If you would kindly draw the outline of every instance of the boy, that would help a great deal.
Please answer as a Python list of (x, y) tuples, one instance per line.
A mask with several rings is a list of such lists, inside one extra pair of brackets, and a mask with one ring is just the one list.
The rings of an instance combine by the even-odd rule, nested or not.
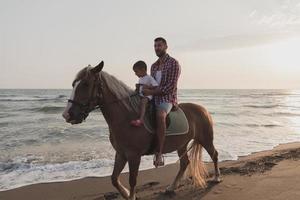
[(140, 108), (140, 114), (139, 119), (133, 120), (131, 121), (131, 125), (136, 126), (141, 126), (144, 122), (144, 117), (147, 104), (152, 98), (152, 95), (146, 96), (143, 95), (142, 90), (144, 88), (153, 88), (158, 86), (158, 84), (155, 79), (151, 76), (147, 74), (147, 66), (145, 62), (143, 61), (137, 61), (133, 66), (133, 70), (138, 77), (139, 77), (139, 81), (137, 85), (137, 89), (141, 97)]

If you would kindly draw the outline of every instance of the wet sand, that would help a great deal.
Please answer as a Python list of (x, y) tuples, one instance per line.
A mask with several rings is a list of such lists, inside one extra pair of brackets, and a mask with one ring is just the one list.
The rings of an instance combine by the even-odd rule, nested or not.
[[(137, 195), (140, 199), (154, 200), (155, 199), (195, 199), (212, 200), (216, 199), (229, 200), (239, 199), (244, 200), (256, 199), (289, 200), (300, 199), (300, 143), (292, 143), (280, 145), (272, 150), (255, 153), (245, 157), (241, 157), (236, 161), (225, 161), (220, 163), (220, 167), (222, 175), (222, 182), (217, 184), (210, 181), (210, 176), (208, 180), (207, 188), (203, 189), (193, 187), (189, 178), (182, 180), (178, 189), (172, 194), (165, 194), (165, 189), (174, 179), (178, 169), (178, 164), (173, 164), (157, 169), (152, 169), (140, 171), (138, 180)], [(0, 199), (7, 200), (50, 200), (54, 199), (69, 200), (91, 200), (114, 199), (122, 199), (112, 186), (110, 181), (110, 177), (88, 177), (71, 181), (34, 184), (6, 191), (0, 192)], [(128, 187), (128, 173), (121, 174), (121, 181)], [(210, 175), (214, 172), (212, 163), (206, 163)]]

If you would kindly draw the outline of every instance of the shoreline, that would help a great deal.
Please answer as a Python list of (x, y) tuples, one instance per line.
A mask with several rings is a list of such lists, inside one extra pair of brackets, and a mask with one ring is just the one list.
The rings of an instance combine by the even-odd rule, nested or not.
[[(120, 196), (112, 185), (110, 180), (110, 176), (105, 176), (103, 177), (87, 177), (74, 180), (54, 182), (40, 183), (23, 186), (14, 189), (2, 191), (0, 193), (0, 199), (29, 199), (33, 200), (38, 199), (95, 199), (119, 199)], [(250, 155), (238, 157), (238, 160), (230, 160), (220, 162), (220, 168), (224, 181), (216, 186), (208, 183), (208, 189), (196, 189), (197, 197), (209, 196), (211, 190), (222, 185), (226, 179), (231, 179), (231, 176), (244, 176), (249, 177), (268, 172), (279, 163), (292, 159), (296, 156), (296, 158), (300, 157), (300, 142), (291, 142), (293, 143), (280, 144), (272, 149), (258, 152), (251, 153)], [(178, 169), (178, 163), (173, 163), (157, 169), (150, 169), (140, 170), (139, 172), (137, 188), (137, 196), (143, 199), (164, 199), (162, 196), (165, 189), (174, 179)], [(191, 188), (191, 185), (186, 180), (182, 180), (183, 185), (179, 186), (180, 195), (176, 194), (172, 199), (184, 199), (182, 194), (188, 194), (195, 190)], [(128, 172), (122, 173), (120, 178), (126, 187), (128, 187)], [(206, 162), (207, 169), (209, 173), (213, 172), (213, 166), (211, 162)]]
[[(97, 175), (91, 175), (87, 174), (86, 176), (70, 178), (59, 178), (55, 180), (49, 180), (41, 181), (34, 183), (28, 183), (20, 184), (16, 186), (13, 186), (12, 188), (0, 190), (0, 193), (3, 192), (12, 190), (27, 186), (39, 184), (54, 183), (58, 183), (65, 182), (74, 181), (86, 178), (99, 178), (110, 177), (110, 176), (112, 172), (112, 169), (111, 172), (106, 172), (105, 174)], [(269, 151), (274, 149), (281, 145), (286, 145), (296, 143), (298, 142), (289, 142), (287, 143), (281, 143), (277, 145), (276, 145), (272, 148), (264, 150), (260, 150), (243, 155), (237, 156), (237, 159), (233, 159), (223, 160), (219, 161), (219, 163), (235, 161), (237, 161), (242, 158), (245, 157), (250, 156), (250, 155), (266, 151)], [(154, 169), (153, 165), (146, 166), (146, 167), (141, 165), (139, 171), (140, 172), (149, 170)], [(165, 165), (166, 166), (179, 164), (179, 158), (177, 157), (176, 161), (167, 162)], [(206, 161), (208, 160), (206, 158), (203, 162), (206, 164), (208, 164), (212, 162), (211, 159), (205, 150), (204, 151), (207, 155), (210, 161)], [(129, 173), (128, 166), (125, 166), (122, 173)]]

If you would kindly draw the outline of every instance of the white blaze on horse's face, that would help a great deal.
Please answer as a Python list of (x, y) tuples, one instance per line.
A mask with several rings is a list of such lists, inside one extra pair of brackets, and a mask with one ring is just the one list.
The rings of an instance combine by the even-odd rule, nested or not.
[[(66, 107), (62, 115), (66, 120), (67, 121), (68, 121), (70, 117), (69, 112), (70, 107), (71, 109), (72, 103), (70, 102), (68, 102)], [(74, 100), (75, 93), (78, 85), (79, 85), (80, 81), (81, 80), (77, 81), (76, 81), (73, 88), (70, 98), (70, 100)]]

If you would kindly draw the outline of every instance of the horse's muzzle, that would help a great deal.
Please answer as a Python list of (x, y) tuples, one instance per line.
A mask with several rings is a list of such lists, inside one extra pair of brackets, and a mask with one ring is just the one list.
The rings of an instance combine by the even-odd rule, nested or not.
[(84, 118), (82, 119), (72, 119), (72, 118), (68, 112), (64, 112), (62, 115), (66, 122), (72, 124), (73, 125), (74, 124), (78, 124), (83, 122)]

